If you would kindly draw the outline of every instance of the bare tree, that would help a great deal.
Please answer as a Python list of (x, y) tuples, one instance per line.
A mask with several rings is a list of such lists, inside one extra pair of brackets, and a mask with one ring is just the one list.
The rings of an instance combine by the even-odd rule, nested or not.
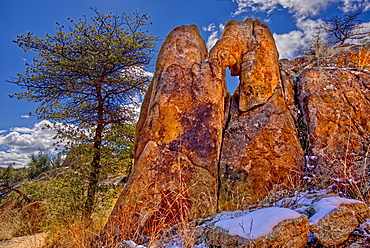
[(308, 45), (303, 48), (299, 48), (298, 51), (301, 54), (305, 56), (314, 56), (317, 58), (324, 56), (326, 54), (330, 47), (325, 30), (322, 29), (324, 28), (319, 28), (312, 36), (312, 37)]
[(367, 36), (369, 32), (364, 29), (363, 22), (359, 19), (359, 15), (364, 11), (361, 9), (351, 14), (347, 14), (343, 16), (335, 16), (327, 20), (327, 24), (322, 27), (325, 31), (327, 31), (329, 36), (329, 40), (332, 45), (343, 45), (346, 41), (351, 40), (359, 40), (363, 39)]

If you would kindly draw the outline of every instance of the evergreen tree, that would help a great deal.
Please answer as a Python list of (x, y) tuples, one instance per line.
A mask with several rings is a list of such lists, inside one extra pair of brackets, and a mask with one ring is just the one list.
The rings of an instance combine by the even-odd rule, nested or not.
[(37, 155), (31, 154), (30, 157), (31, 161), (28, 163), (27, 168), (29, 171), (29, 175), (27, 176), (31, 179), (34, 179), (43, 172), (49, 171), (52, 170), (52, 164), (50, 159), (48, 155), (40, 153), (41, 154)]
[(104, 15), (93, 9), (96, 15), (90, 18), (85, 15), (77, 21), (68, 18), (70, 25), (66, 27), (56, 22), (57, 31), (55, 35), (46, 34), (46, 38), (42, 39), (34, 35), (30, 32), (24, 35), (18, 35), (14, 42), (25, 51), (35, 51), (37, 55), (30, 64), (26, 64), (26, 70), (24, 74), (19, 74), (9, 81), (21, 87), (26, 91), (12, 95), (18, 98), (39, 103), (35, 113), (39, 118), (54, 121), (60, 138), (64, 138), (67, 149), (73, 147), (81, 147), (80, 154), (85, 154), (89, 160), (87, 170), (88, 190), (84, 210), (86, 219), (90, 218), (97, 200), (99, 182), (102, 178), (103, 172), (106, 168), (104, 163), (103, 155), (112, 144), (113, 137), (125, 137), (125, 133), (121, 134), (112, 134), (111, 130), (119, 130), (124, 132), (124, 127), (133, 125), (135, 113), (134, 106), (145, 90), (149, 79), (145, 70), (152, 58), (151, 53), (155, 46), (155, 38), (149, 33), (141, 29), (147, 24), (148, 16), (135, 13), (133, 18), (124, 13), (120, 16), (111, 14)]

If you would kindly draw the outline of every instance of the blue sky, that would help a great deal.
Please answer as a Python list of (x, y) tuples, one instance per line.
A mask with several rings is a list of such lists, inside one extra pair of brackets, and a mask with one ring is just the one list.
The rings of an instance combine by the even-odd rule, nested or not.
[[(0, 167), (13, 162), (19, 165), (24, 165), (28, 160), (29, 153), (36, 153), (40, 150), (49, 151), (53, 142), (51, 138), (53, 132), (41, 129), (45, 122), (27, 114), (36, 108), (35, 103), (10, 99), (8, 95), (21, 91), (19, 87), (6, 82), (12, 76), (24, 72), (24, 61), (31, 61), (33, 54), (24, 53), (13, 41), (18, 34), (24, 34), (29, 31), (40, 37), (44, 37), (45, 33), (54, 34), (56, 21), (67, 24), (66, 18), (79, 19), (83, 14), (94, 15), (89, 7), (96, 7), (101, 13), (105, 14), (110, 12), (118, 14), (124, 12), (130, 14), (137, 10), (141, 13), (147, 13), (151, 16), (150, 21), (154, 24), (146, 28), (158, 39), (158, 47), (166, 35), (177, 26), (185, 24), (196, 24), (200, 29), (203, 37), (209, 46), (213, 45), (221, 34), (223, 26), (229, 19), (242, 20), (249, 17), (257, 18), (269, 26), (276, 40), (279, 52), (281, 57), (293, 58), (297, 47), (305, 45), (310, 36), (325, 18), (335, 15), (340, 15), (354, 10), (361, 5), (366, 10), (361, 18), (370, 29), (370, 0), (134, 0), (31, 0), (0, 0), (0, 7), (0, 140)], [(229, 78), (229, 90), (233, 91), (236, 80)]]

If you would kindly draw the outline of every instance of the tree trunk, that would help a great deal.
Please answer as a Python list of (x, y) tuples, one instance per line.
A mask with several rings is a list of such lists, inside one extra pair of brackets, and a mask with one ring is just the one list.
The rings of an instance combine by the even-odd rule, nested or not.
[(88, 226), (90, 223), (92, 214), (95, 208), (96, 204), (98, 189), (98, 185), (101, 173), (101, 162), (100, 164), (101, 156), (101, 152), (102, 140), (103, 132), (105, 127), (104, 120), (104, 101), (102, 97), (101, 90), (101, 83), (97, 88), (98, 107), (97, 126), (95, 131), (93, 149), (93, 159), (91, 163), (91, 166), (86, 199), (83, 212), (83, 219)]

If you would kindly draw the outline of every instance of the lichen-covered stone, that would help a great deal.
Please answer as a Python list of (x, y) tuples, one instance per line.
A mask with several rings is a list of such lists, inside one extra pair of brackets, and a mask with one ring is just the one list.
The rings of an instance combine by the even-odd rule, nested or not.
[(226, 24), (224, 32), (220, 40), (232, 37), (237, 40), (239, 45), (241, 46), (240, 51), (239, 63), (231, 68), (232, 75), (240, 75), (240, 84), (235, 93), (237, 94), (239, 109), (241, 112), (245, 112), (256, 106), (267, 103), (268, 99), (274, 94), (276, 88), (279, 84), (279, 73), (278, 54), (274, 39), (268, 27), (260, 22), (259, 20), (253, 20), (250, 18), (243, 21), (231, 21)]
[(243, 22), (231, 21), (226, 24), (220, 43), (224, 40), (229, 39), (237, 40), (237, 44), (242, 45), (240, 57), (235, 56), (240, 62), (240, 66), (231, 67), (232, 73), (240, 75), (240, 84), (231, 101), (229, 122), (224, 133), (220, 163), (220, 182), (219, 205), (221, 210), (234, 210), (255, 202), (263, 198), (275, 184), (284, 184), (286, 188), (292, 187), (297, 180), (297, 172), (302, 171), (304, 162), (304, 155), (299, 141), (295, 123), (297, 116), (294, 101), (294, 82), (284, 74), (284, 84), (288, 87), (282, 87), (277, 51), (274, 40), (268, 27), (255, 20), (248, 19)]
[(219, 205), (221, 210), (233, 210), (245, 207), (249, 204), (254, 203), (266, 196), (271, 188), (277, 184), (282, 184), (286, 188), (294, 188), (298, 178), (297, 172), (302, 171), (304, 162), (304, 155), (298, 137), (294, 121), (287, 108), (282, 96), (281, 89), (277, 89), (275, 93), (267, 103), (260, 107), (234, 117), (230, 121), (225, 131), (223, 141), (223, 147), (220, 162), (220, 184)]
[(208, 56), (204, 40), (200, 37), (198, 28), (192, 25), (175, 28), (166, 38), (159, 53), (155, 75), (144, 100), (137, 129), (135, 145), (135, 164), (125, 189), (116, 204), (105, 228), (101, 239), (104, 243), (117, 238), (124, 239), (135, 239), (141, 235), (154, 235), (165, 228), (178, 222), (208, 215), (216, 212), (217, 202), (218, 161), (220, 154), (222, 138), (222, 131), (225, 124), (224, 102), (227, 95), (225, 80), (225, 64), (217, 58), (206, 60)]
[(334, 48), (325, 59), (324, 58), (320, 65), (330, 66), (349, 68), (354, 68), (362, 70), (370, 70), (370, 44), (369, 43), (362, 45), (345, 45)]
[(138, 240), (140, 236), (148, 234), (153, 235), (160, 233), (163, 229), (172, 226), (179, 222), (183, 222), (198, 216), (204, 216), (209, 214), (211, 207), (215, 208), (216, 183), (208, 171), (200, 167), (194, 166), (185, 155), (175, 151), (171, 151), (166, 148), (159, 146), (154, 142), (150, 140), (145, 148), (135, 167), (125, 188), (117, 202), (114, 210), (108, 221), (103, 234), (107, 245), (118, 238), (122, 240), (122, 236), (126, 239)]
[(356, 217), (355, 212), (344, 206), (340, 206), (334, 210), (321, 219), (315, 224), (310, 224), (310, 230), (318, 240), (320, 244), (324, 245), (325, 247), (334, 246), (342, 243), (348, 238), (349, 234), (353, 232), (358, 225), (358, 222)]
[(366, 157), (366, 153), (370, 144), (370, 125), (368, 112), (370, 114), (370, 93), (368, 89), (370, 85), (370, 73), (347, 69), (333, 68), (318, 68), (305, 69), (300, 76), (298, 84), (299, 88), (299, 100), (302, 107), (303, 105), (303, 115), (307, 128), (311, 155), (317, 157), (317, 164), (319, 165), (314, 172), (320, 175), (325, 175), (329, 178), (348, 177), (350, 173), (352, 177), (359, 178), (363, 171), (364, 162), (357, 163)]

